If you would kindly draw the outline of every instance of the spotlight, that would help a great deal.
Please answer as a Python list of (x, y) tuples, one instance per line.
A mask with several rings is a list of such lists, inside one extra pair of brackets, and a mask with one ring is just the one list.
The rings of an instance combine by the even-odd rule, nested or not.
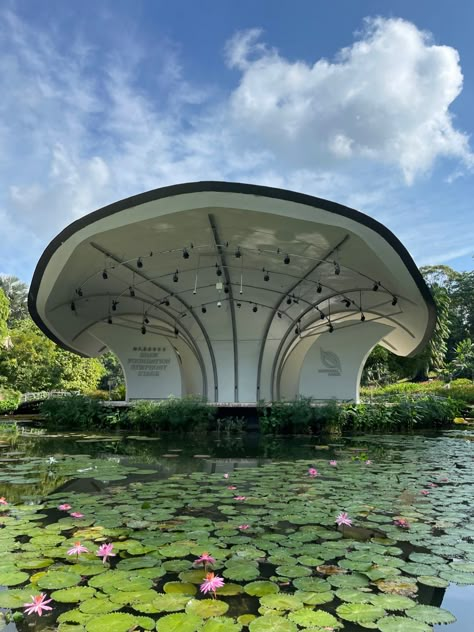
[(299, 299), (297, 297), (293, 296), (293, 300), (292, 298), (294, 304), (299, 304)]
[(287, 253), (283, 261), (286, 265), (290, 264), (290, 258), (288, 254)]
[(170, 306), (170, 302), (169, 299), (166, 299), (164, 302), (165, 306), (169, 307)]
[(177, 336), (179, 335), (179, 331), (175, 325), (174, 330), (174, 335)]
[(173, 276), (173, 282), (177, 283), (179, 279), (178, 276), (178, 271), (177, 269)]
[(343, 302), (347, 308), (349, 308), (351, 304), (351, 301), (349, 299), (345, 298), (343, 301)]
[(107, 319), (108, 324), (112, 324), (113, 320), (112, 322), (112, 318), (109, 314), (108, 321)]
[(145, 325), (143, 324), (141, 328), (141, 332), (144, 336), (145, 335), (147, 330), (146, 329)]
[(115, 311), (117, 310), (118, 301), (114, 300), (112, 302), (112, 310)]
[(143, 268), (143, 263), (141, 257), (139, 257), (137, 261), (137, 264), (136, 264), (138, 268)]
[(204, 306), (203, 307), (202, 305), (201, 310), (204, 315), (207, 311), (207, 308)]
[(222, 276), (222, 271), (220, 267), (216, 264), (216, 274), (218, 277)]
[(237, 302), (236, 304), (238, 308), (241, 308), (242, 304), (241, 302)]
[(335, 275), (340, 275), (340, 266), (338, 262), (336, 261), (334, 261), (334, 271)]
[(362, 313), (360, 318), (361, 322), (364, 322), (366, 319), (365, 315)]
[(104, 269), (102, 273), (102, 277), (104, 280), (108, 279), (108, 275), (106, 270)]
[(222, 307), (222, 302), (220, 301), (217, 302), (217, 307), (220, 308)]
[(270, 280), (270, 277), (268, 272), (266, 270), (264, 277), (264, 281), (267, 282)]
[(291, 297), (288, 297), (286, 301), (287, 305), (291, 305), (292, 304), (292, 300)]
[(229, 287), (230, 286), (226, 285), (224, 287), (224, 293), (227, 294), (228, 294), (230, 290), (229, 291)]
[(76, 291), (77, 295), (81, 297), (83, 296), (83, 292), (81, 288), (78, 288)]
[(238, 247), (235, 252), (235, 257), (240, 259), (241, 255), (240, 247)]
[(300, 329), (298, 325), (297, 325), (295, 329), (295, 334), (298, 335), (300, 334)]
[(374, 290), (372, 291), (378, 291), (379, 287), (379, 282), (375, 282), (372, 289)]
[(282, 318), (282, 314), (279, 310), (277, 313), (278, 318), (282, 319), (280, 318)]
[(329, 333), (332, 333), (334, 330), (334, 328), (331, 323), (329, 326), (328, 332), (329, 330)]
[(325, 319), (325, 315), (321, 310), (320, 312), (320, 319), (323, 320)]
[(131, 286), (130, 285), (129, 290), (130, 297), (135, 297), (135, 291), (133, 287)]
[(259, 310), (258, 309), (257, 305), (254, 305), (252, 309), (253, 313), (255, 313)]
[(184, 248), (182, 254), (182, 255), (184, 259), (188, 259), (190, 255), (187, 249), (188, 248)]
[(71, 311), (75, 311), (76, 309), (76, 307), (74, 301), (71, 301), (70, 307), (71, 309)]
[(395, 296), (393, 296), (391, 304), (392, 304), (392, 306), (398, 305), (397, 304), (398, 302), (398, 298)]
[(318, 283), (318, 285), (316, 291), (319, 295), (322, 291), (322, 288), (321, 283)]
[(149, 324), (150, 321), (149, 321), (148, 317), (145, 316), (144, 321), (145, 324)]

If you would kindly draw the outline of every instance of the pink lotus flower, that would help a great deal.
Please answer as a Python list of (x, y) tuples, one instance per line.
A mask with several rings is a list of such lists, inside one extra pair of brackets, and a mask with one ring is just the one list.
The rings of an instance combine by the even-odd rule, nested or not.
[(439, 481), (443, 483), (445, 483), (449, 482), (449, 479), (447, 478), (440, 478)]
[(101, 545), (96, 553), (96, 555), (103, 558), (103, 561), (104, 565), (108, 557), (111, 557), (117, 555), (114, 553), (112, 553), (113, 545), (112, 543), (105, 543)]
[(214, 599), (216, 597), (216, 589), (224, 586), (224, 579), (218, 576), (213, 573), (208, 573), (205, 578), (204, 582), (200, 586), (200, 591), (203, 593), (213, 592)]
[(229, 475), (230, 474), (226, 473), (223, 475), (225, 479), (228, 479), (229, 477)]
[(242, 531), (245, 530), (249, 529), (250, 527), (250, 525), (248, 524), (243, 524), (238, 526), (238, 529)]
[(315, 477), (320, 476), (316, 468), (310, 467), (308, 470), (308, 475), (311, 477)]
[(8, 505), (8, 503), (5, 498), (6, 497), (0, 497), (0, 505)]
[(73, 547), (67, 551), (68, 556), (69, 555), (76, 555), (78, 556), (78, 558), (81, 553), (87, 553), (89, 552), (87, 548), (82, 545), (81, 545), (80, 541), (76, 541), (78, 542), (75, 542)]
[(65, 503), (58, 506), (58, 509), (62, 511), (68, 511), (73, 508), (72, 507), (72, 506), (66, 503)]
[(404, 529), (409, 529), (410, 527), (410, 525), (407, 520), (403, 518), (399, 518), (394, 520), (394, 525)]
[(367, 465), (371, 465), (372, 463), (373, 462), (369, 459), (365, 461), (366, 466)]
[(334, 466), (334, 467), (338, 465), (337, 460), (330, 460), (329, 463), (330, 466)]
[(431, 488), (435, 488), (439, 486), (438, 485), (432, 482), (428, 482), (430, 483), (427, 483), (427, 486)]
[(84, 516), (85, 515), (79, 512), (71, 512), (70, 515), (75, 518), (83, 518)]
[(420, 494), (425, 496), (429, 495), (430, 492), (427, 490), (424, 489), (420, 491)]
[(210, 555), (206, 552), (205, 552), (201, 554), (201, 556), (194, 561), (193, 565), (203, 564), (205, 568), (209, 565), (214, 565), (216, 564), (216, 560)]
[(246, 496), (235, 496), (234, 499), (237, 500), (242, 501), (246, 500)]
[(32, 602), (24, 604), (25, 612), (27, 615), (35, 613), (42, 617), (42, 610), (52, 610), (52, 607), (45, 605), (53, 601), (50, 599), (46, 601), (46, 594), (42, 593), (38, 596), (31, 596)]
[(227, 489), (231, 490), (235, 490), (238, 488), (235, 486), (228, 486)]
[(350, 526), (352, 525), (352, 521), (349, 517), (347, 513), (348, 512), (341, 512), (337, 517), (335, 521), (339, 527), (340, 526), (345, 525)]

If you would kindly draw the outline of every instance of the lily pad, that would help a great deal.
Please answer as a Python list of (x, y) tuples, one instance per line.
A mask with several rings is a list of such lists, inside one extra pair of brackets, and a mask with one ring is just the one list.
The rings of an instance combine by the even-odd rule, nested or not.
[(249, 583), (244, 586), (244, 591), (248, 594), (252, 596), (262, 597), (262, 596), (270, 594), (278, 593), (280, 589), (278, 585), (272, 582), (268, 581), (256, 581)]
[(242, 624), (234, 622), (232, 619), (221, 617), (216, 617), (207, 621), (202, 628), (202, 632), (241, 632), (242, 628)]
[(17, 585), (25, 583), (29, 579), (29, 575), (27, 573), (20, 571), (9, 571), (5, 572), (0, 572), (0, 585), (8, 587)]
[(265, 616), (257, 618), (250, 622), (249, 629), (250, 632), (297, 632), (297, 626), (292, 622), (282, 617), (273, 615), (265, 615)]
[(82, 576), (73, 572), (59, 571), (48, 571), (38, 580), (37, 585), (43, 589), (53, 590), (75, 586), (81, 582)]
[(289, 614), (289, 619), (300, 626), (306, 628), (314, 627), (321, 628), (337, 629), (342, 627), (342, 624), (331, 614), (322, 610), (316, 610), (314, 611), (306, 608)]
[(192, 614), (182, 613), (173, 614), (167, 615), (159, 619), (156, 625), (157, 632), (199, 632), (202, 628), (203, 620), (202, 618)]
[(363, 603), (346, 603), (339, 606), (336, 610), (337, 614), (343, 619), (351, 622), (362, 623), (375, 621), (385, 615), (385, 611), (380, 607), (371, 604)]
[(445, 609), (427, 605), (419, 605), (409, 609), (406, 614), (410, 617), (416, 620), (430, 625), (441, 624), (448, 624), (456, 622), (456, 618), (452, 613)]
[(293, 595), (281, 593), (265, 595), (260, 598), (260, 604), (266, 608), (281, 611), (290, 611), (297, 610), (304, 607), (304, 603)]
[(230, 606), (225, 602), (215, 599), (191, 599), (186, 606), (186, 614), (192, 614), (205, 619), (211, 617), (221, 616), (226, 613)]
[(50, 595), (53, 600), (62, 603), (73, 603), (83, 601), (92, 598), (96, 591), (94, 588), (85, 586), (75, 586), (77, 587), (66, 588), (54, 591)]
[(405, 617), (399, 616), (388, 616), (378, 619), (377, 626), (380, 632), (407, 632), (408, 630), (411, 632), (432, 632), (432, 627), (429, 626), (421, 622), (410, 620)]
[(86, 628), (87, 632), (103, 632), (105, 629), (108, 632), (127, 632), (134, 627), (138, 627), (138, 618), (130, 614), (118, 612), (95, 616), (86, 623)]

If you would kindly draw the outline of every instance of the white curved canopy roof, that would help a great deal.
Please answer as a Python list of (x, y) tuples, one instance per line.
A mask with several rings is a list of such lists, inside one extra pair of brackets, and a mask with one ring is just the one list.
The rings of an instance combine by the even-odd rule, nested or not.
[(436, 315), (433, 299), (409, 253), (389, 230), (368, 216), (332, 202), (279, 189), (234, 183), (198, 182), (162, 188), (124, 200), (93, 212), (70, 225), (50, 243), (37, 265), (29, 296), (30, 313), (42, 330), (62, 347), (93, 357), (105, 351), (107, 337), (100, 334), (108, 325), (126, 337), (144, 331), (168, 339), (181, 360), (188, 354), (194, 371), (199, 371), (203, 394), (217, 400), (231, 381), (235, 401), (239, 401), (239, 389), (254, 394), (254, 400), (279, 394), (278, 378), (288, 358), (299, 345), (307, 348), (312, 340), (351, 328), (354, 341), (369, 324), (383, 325), (380, 343), (399, 355), (412, 355), (422, 348), (433, 331)]

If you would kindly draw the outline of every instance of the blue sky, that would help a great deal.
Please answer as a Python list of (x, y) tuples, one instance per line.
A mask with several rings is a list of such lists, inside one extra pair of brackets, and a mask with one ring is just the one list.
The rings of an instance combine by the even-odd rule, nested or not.
[(60, 229), (81, 215), (128, 195), (173, 183), (207, 179), (253, 182), (292, 189), (348, 204), (382, 221), (403, 241), (419, 265), (445, 263), (459, 270), (472, 269), (474, 249), (474, 154), (473, 139), (474, 84), (473, 3), (463, 0), (455, 3), (339, 1), (328, 3), (314, 1), (193, 0), (130, 0), (68, 2), (52, 0), (37, 1), (3, 2), (0, 11), (0, 217), (0, 273), (17, 275), (28, 283), (41, 252)]

